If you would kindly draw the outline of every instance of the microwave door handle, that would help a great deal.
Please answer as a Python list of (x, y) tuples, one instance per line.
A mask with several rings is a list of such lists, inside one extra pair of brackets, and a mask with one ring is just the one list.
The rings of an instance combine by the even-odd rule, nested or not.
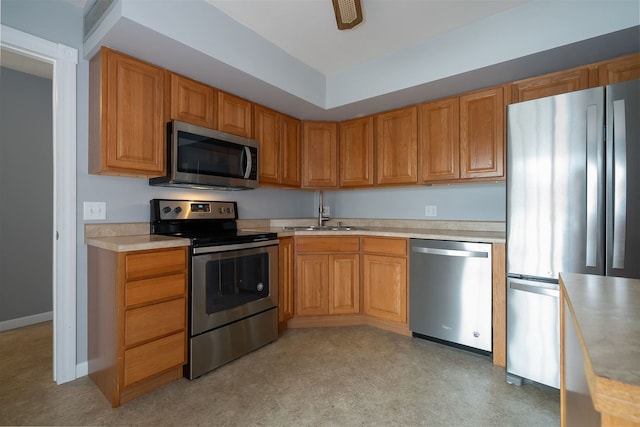
[(250, 176), (252, 168), (252, 160), (251, 151), (249, 147), (245, 145), (243, 152), (244, 164), (245, 162), (246, 167), (244, 171), (244, 179), (248, 179)]

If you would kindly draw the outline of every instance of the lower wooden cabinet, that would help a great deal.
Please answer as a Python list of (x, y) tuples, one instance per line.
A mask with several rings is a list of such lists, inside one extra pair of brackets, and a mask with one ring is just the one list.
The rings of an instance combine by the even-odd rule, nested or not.
[(295, 272), (294, 241), (292, 237), (279, 238), (279, 306), (278, 313), (279, 329), (286, 329), (286, 322), (294, 316), (294, 276)]
[(296, 269), (295, 316), (312, 316), (334, 314), (351, 314), (360, 312), (360, 272), (359, 237), (311, 237), (296, 239)]
[(407, 239), (363, 237), (363, 272), (364, 314), (385, 320), (407, 324)]
[(187, 361), (187, 247), (127, 252), (116, 252), (88, 246), (88, 369), (90, 377), (115, 407), (164, 384), (182, 377), (182, 367)]

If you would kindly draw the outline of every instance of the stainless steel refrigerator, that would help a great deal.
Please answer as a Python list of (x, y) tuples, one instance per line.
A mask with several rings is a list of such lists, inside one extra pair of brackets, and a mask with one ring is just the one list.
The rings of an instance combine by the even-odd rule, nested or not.
[(628, 82), (519, 103), (508, 106), (507, 151), (507, 382), (519, 384), (524, 378), (559, 389), (559, 327), (558, 274), (567, 272), (640, 278), (640, 80)]

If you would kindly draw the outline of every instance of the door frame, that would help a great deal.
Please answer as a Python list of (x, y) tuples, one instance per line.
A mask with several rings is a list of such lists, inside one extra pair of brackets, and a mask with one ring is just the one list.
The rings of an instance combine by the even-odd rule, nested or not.
[(57, 43), (2, 25), (0, 29), (0, 47), (30, 58), (52, 64), (53, 68), (52, 89), (53, 133), (53, 234), (51, 238), (53, 250), (53, 378), (56, 383), (60, 384), (76, 379), (76, 344), (76, 194), (76, 68), (78, 61), (78, 49)]

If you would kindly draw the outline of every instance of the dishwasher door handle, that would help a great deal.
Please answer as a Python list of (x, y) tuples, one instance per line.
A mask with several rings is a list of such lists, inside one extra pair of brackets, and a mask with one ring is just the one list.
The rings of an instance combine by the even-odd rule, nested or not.
[(410, 251), (423, 254), (441, 255), (444, 256), (465, 257), (482, 258), (488, 258), (489, 255), (488, 252), (478, 251), (457, 250), (453, 249), (446, 249), (423, 247), (412, 247)]
[(509, 288), (511, 289), (553, 297), (559, 297), (559, 292), (558, 285), (550, 284), (546, 284), (534, 285), (524, 282), (512, 279), (509, 279)]

